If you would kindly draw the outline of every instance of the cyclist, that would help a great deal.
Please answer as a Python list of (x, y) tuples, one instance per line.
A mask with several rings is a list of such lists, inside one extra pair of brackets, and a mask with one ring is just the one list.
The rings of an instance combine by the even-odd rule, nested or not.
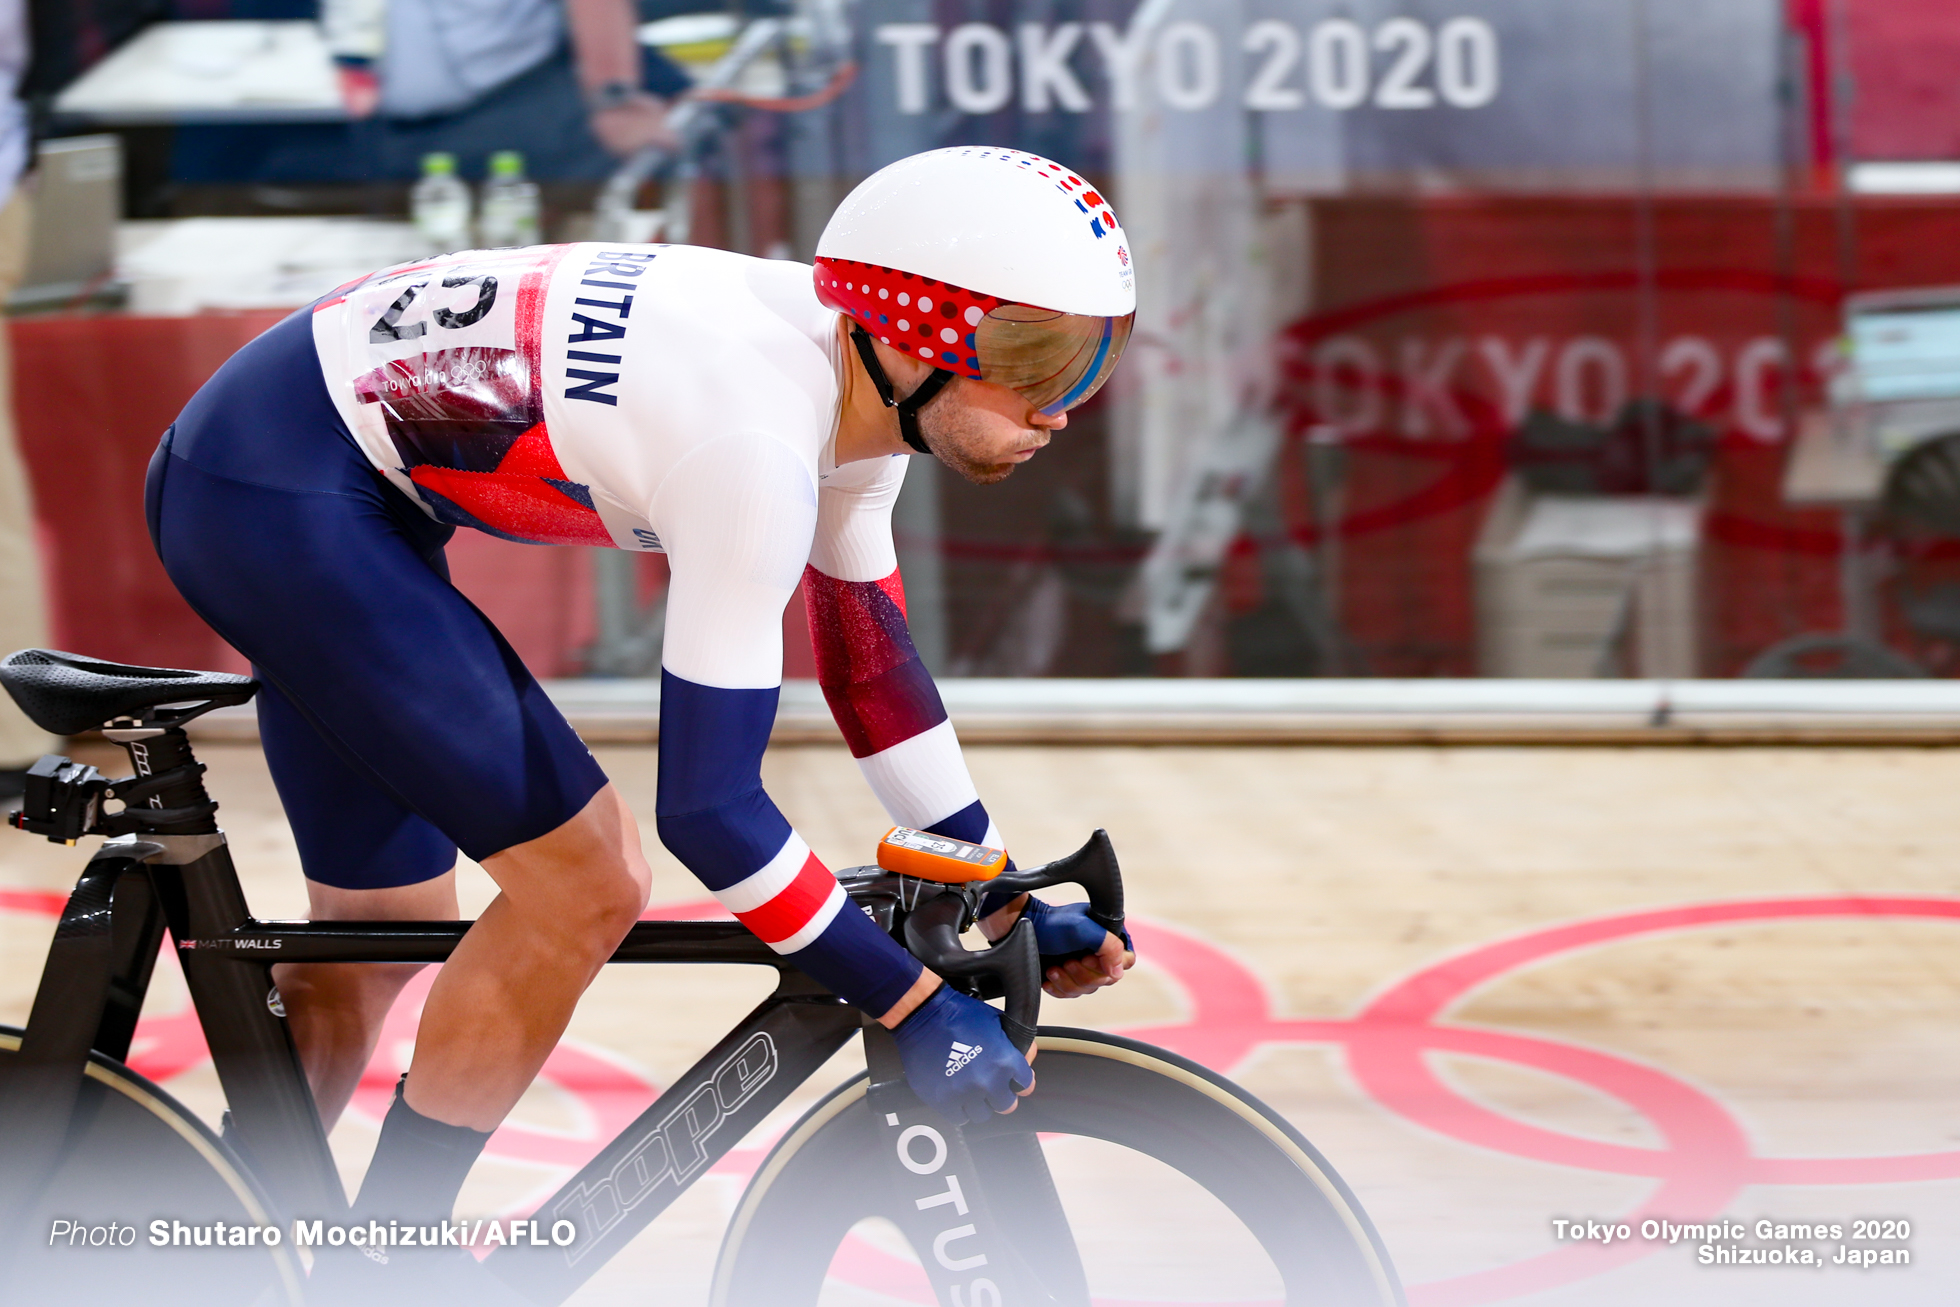
[[(822, 234), (815, 268), (690, 247), (579, 245), (468, 252), (381, 271), (335, 292), (245, 346), (199, 391), (161, 441), (146, 487), (150, 531), (171, 578), (201, 616), (255, 664), (262, 743), (298, 843), (314, 919), (453, 919), (457, 849), (483, 865), (500, 889), (430, 988), (410, 1069), (399, 1085), (353, 1211), (359, 1219), (446, 1220), (472, 1162), (561, 1036), (577, 998), (645, 905), (650, 878), (628, 808), (499, 633), (448, 581), (441, 547), (459, 525), (522, 541), (665, 551), (672, 566), (662, 667), (658, 835), (739, 919), (786, 958), (895, 1031), (911, 1086), (955, 1120), (1010, 1110), (1035, 1081), (990, 1008), (945, 987), (856, 910), (762, 789), (758, 771), (779, 698), (782, 608), (801, 580), (824, 693), (863, 772), (896, 822), (999, 847), (939, 698), (909, 639), (888, 519), (910, 453), (931, 454), (974, 482), (996, 482), (1035, 454), (1109, 375), (1127, 342), (1135, 301), (1127, 240), (1101, 195), (1056, 163), (1017, 151), (975, 147), (934, 151), (893, 163), (851, 192)], [(275, 973), (324, 1120), (337, 1119), (372, 1052), (380, 1021), (413, 967), (286, 965)], [(1134, 954), (1075, 907), (988, 900), (983, 928), (995, 935), (1031, 913), (1051, 993), (1070, 996), (1118, 980)]]

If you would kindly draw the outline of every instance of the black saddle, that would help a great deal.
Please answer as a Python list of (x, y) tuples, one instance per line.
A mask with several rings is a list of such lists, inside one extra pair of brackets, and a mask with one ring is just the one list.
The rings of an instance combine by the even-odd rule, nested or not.
[(53, 734), (70, 735), (102, 728), (165, 728), (178, 726), (211, 709), (247, 703), (258, 690), (258, 681), (241, 675), (122, 665), (51, 650), (25, 649), (0, 659), (0, 682), (31, 721)]

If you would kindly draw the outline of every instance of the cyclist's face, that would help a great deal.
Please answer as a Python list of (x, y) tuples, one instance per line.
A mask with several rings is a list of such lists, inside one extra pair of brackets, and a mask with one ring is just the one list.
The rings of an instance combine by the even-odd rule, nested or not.
[(919, 413), (921, 432), (936, 458), (970, 482), (981, 485), (999, 483), (1048, 442), (1052, 433), (1067, 426), (1067, 413), (1045, 415), (1013, 390), (1001, 385), (960, 377)]

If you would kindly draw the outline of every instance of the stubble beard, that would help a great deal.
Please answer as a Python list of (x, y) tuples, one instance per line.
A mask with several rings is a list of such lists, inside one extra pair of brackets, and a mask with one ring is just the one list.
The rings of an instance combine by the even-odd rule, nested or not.
[(1011, 462), (990, 461), (975, 451), (986, 443), (984, 434), (965, 409), (956, 406), (935, 412), (935, 406), (929, 405), (919, 414), (919, 426), (922, 437), (935, 458), (970, 483), (983, 486), (999, 483), (1012, 474), (1017, 465)]

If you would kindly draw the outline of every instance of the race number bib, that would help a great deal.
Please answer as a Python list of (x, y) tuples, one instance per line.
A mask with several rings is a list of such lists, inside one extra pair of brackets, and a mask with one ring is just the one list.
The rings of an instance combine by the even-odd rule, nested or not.
[(382, 272), (342, 290), (316, 307), (316, 339), (327, 376), (360, 442), (377, 466), (437, 520), (531, 543), (613, 545), (614, 538), (595, 510), (589, 487), (568, 480), (553, 450), (544, 412), (539, 326), (545, 295), (563, 248), (546, 247), (503, 251), (474, 251)]

